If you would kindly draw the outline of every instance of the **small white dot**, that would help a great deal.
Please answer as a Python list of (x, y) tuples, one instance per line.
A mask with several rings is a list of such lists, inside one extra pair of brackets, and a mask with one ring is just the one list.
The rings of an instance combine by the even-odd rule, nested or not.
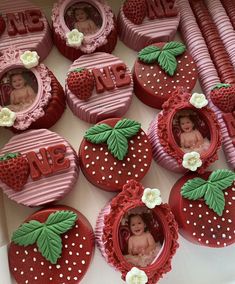
[(72, 278), (69, 276), (67, 276), (67, 280), (70, 280)]
[(17, 268), (15, 266), (14, 271), (17, 271)]
[(78, 278), (76, 277), (73, 278), (74, 280), (78, 280)]
[(84, 264), (85, 264), (85, 260), (82, 260), (81, 263)]
[(128, 172), (129, 177), (131, 174), (131, 172)]
[(86, 252), (86, 255), (90, 255), (90, 252)]
[(91, 148), (93, 149), (91, 150), (95, 152), (96, 150), (96, 148)]
[(60, 274), (59, 277), (62, 278), (63, 278), (63, 274)]
[(42, 267), (44, 264), (44, 262), (41, 262)]
[(60, 265), (56, 265), (56, 268), (59, 269), (62, 267)]
[(188, 220), (185, 222), (188, 224), (190, 224), (190, 221)]
[(49, 269), (52, 269), (52, 266), (49, 266)]
[(68, 271), (71, 271), (73, 269), (70, 267), (68, 267)]
[(98, 156), (97, 155), (96, 160), (99, 160), (101, 158)]
[(77, 237), (79, 237), (79, 234), (77, 233), (74, 235)]
[(78, 264), (75, 262), (73, 262), (74, 267), (76, 265)]
[(28, 255), (28, 251), (26, 250), (25, 249), (25, 254)]
[(65, 235), (64, 238), (67, 239), (68, 239), (68, 235)]
[(20, 274), (23, 275), (24, 273), (22, 270)]
[(70, 262), (67, 260), (65, 260), (65, 263), (68, 264)]
[(88, 148), (88, 146), (85, 146), (84, 149), (87, 150)]
[(182, 210), (186, 212), (188, 210), (186, 208), (182, 208), (184, 209)]
[(85, 158), (88, 159), (89, 157), (89, 155), (86, 155)]
[(68, 248), (68, 245), (66, 244), (63, 246), (66, 248)]
[(37, 280), (37, 276), (35, 276), (34, 279)]
[(222, 238), (226, 238), (226, 234), (222, 234)]
[(230, 219), (228, 219), (228, 223), (232, 223), (232, 220)]
[(48, 279), (51, 281), (54, 279), (51, 277)]
[(90, 163), (93, 165), (96, 163), (93, 161)]
[(194, 206), (191, 204), (189, 204), (189, 207), (192, 208)]
[(33, 261), (36, 262), (36, 258), (34, 256)]
[(118, 184), (119, 183), (118, 180), (115, 180), (115, 183)]
[(22, 259), (22, 262), (25, 262), (25, 259)]
[(31, 266), (30, 271), (33, 271), (33, 267), (32, 268)]
[(44, 274), (44, 272), (41, 272), (41, 276), (45, 275)]
[(79, 270), (77, 271), (80, 273), (83, 271)]
[(195, 222), (192, 224), (195, 226), (198, 224)]
[(109, 179), (112, 179), (112, 175), (109, 175)]
[(83, 245), (81, 244), (78, 246), (81, 248), (83, 248)]
[(73, 254), (72, 251), (69, 251), (69, 255), (72, 255)]
[(218, 240), (217, 245), (220, 245), (220, 242)]
[(37, 248), (32, 249), (35, 251), (33, 252), (37, 252), (38, 251)]

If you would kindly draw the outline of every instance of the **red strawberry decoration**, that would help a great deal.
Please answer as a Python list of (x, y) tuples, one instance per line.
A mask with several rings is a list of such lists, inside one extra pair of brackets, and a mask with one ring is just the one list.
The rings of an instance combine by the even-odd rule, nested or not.
[(140, 124), (134, 120), (113, 118), (105, 120), (98, 124), (88, 129), (80, 146), (79, 154), (81, 169), (88, 180), (96, 186), (107, 191), (120, 191), (127, 180), (134, 179), (138, 181), (144, 177), (150, 167), (152, 156), (151, 146), (147, 136), (142, 130)]
[(0, 158), (0, 177), (1, 181), (8, 185), (11, 188), (16, 191), (21, 191), (26, 183), (29, 175), (29, 165), (27, 159), (23, 157), (20, 153), (8, 153), (6, 154)]
[(11, 271), (15, 279), (18, 284), (65, 283), (77, 284), (80, 283), (88, 268), (92, 258), (94, 249), (94, 238), (92, 228), (88, 221), (81, 213), (70, 207), (64, 206), (57, 206), (38, 211), (29, 217), (13, 234), (11, 243), (9, 247), (9, 263)]
[(231, 112), (235, 110), (235, 87), (234, 85), (226, 84), (217, 84), (211, 91), (210, 96), (213, 103), (215, 105), (222, 111), (226, 113)]
[(185, 45), (180, 42), (173, 41), (166, 43), (159, 43), (147, 46), (139, 52), (137, 61), (135, 62), (133, 75), (135, 92), (136, 96), (146, 104), (156, 108), (161, 108), (163, 103), (169, 98), (172, 92), (176, 90), (177, 87), (184, 86), (187, 91), (190, 92), (196, 84), (197, 76), (196, 65), (191, 55), (186, 50)]
[(147, 9), (146, 5), (145, 0), (126, 0), (123, 6), (123, 11), (127, 19), (128, 19), (133, 23), (137, 25), (141, 24), (143, 21), (146, 15)]
[(172, 188), (169, 201), (170, 205), (177, 222), (178, 222), (180, 231), (185, 238), (195, 243), (211, 247), (222, 247), (227, 246), (235, 242), (235, 215), (234, 211), (235, 201), (235, 173), (229, 170), (216, 170), (216, 171), (199, 176), (194, 174), (187, 175), (180, 179)]
[(68, 87), (70, 91), (80, 99), (83, 100), (87, 100), (91, 97), (93, 88), (94, 88), (94, 80), (93, 76), (90, 71), (84, 68), (77, 68), (75, 69), (69, 73), (67, 80)]
[(6, 25), (4, 20), (1, 14), (0, 15), (0, 37), (2, 33), (3, 35), (4, 30), (5, 32)]

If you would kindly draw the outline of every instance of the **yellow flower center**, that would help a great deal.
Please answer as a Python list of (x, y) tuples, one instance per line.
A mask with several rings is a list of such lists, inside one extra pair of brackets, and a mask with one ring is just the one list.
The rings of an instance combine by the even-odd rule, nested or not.
[(147, 194), (147, 198), (149, 201), (153, 201), (155, 198), (154, 194), (151, 192)]
[(189, 158), (188, 163), (190, 165), (195, 165), (197, 161), (198, 160), (194, 157), (190, 157), (192, 158)]
[(141, 284), (141, 281), (139, 280), (141, 280), (138, 275), (134, 275), (132, 279), (132, 283), (135, 284)]

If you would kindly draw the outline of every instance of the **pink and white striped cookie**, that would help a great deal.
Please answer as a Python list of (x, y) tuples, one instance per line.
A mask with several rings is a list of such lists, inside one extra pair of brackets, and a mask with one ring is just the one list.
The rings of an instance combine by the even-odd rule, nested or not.
[(174, 37), (178, 27), (180, 19), (180, 15), (175, 5), (175, 1), (155, 1), (149, 0), (145, 1), (141, 0), (126, 0), (121, 7), (118, 17), (118, 30), (120, 38), (127, 46), (134, 50), (139, 51), (145, 47), (156, 42), (166, 42), (171, 41)]
[[(63, 198), (74, 187), (77, 180), (79, 171), (76, 153), (66, 140), (55, 133), (45, 129), (32, 130), (13, 137), (4, 147), (0, 152), (0, 187), (8, 197), (16, 202), (30, 207), (43, 205)], [(17, 178), (22, 180), (20, 187)]]
[(28, 50), (33, 50), (37, 52), (40, 57), (40, 61), (44, 60), (49, 53), (53, 45), (52, 41), (50, 28), (46, 18), (40, 9), (36, 6), (24, 0), (14, 1), (14, 6), (11, 1), (0, 1), (0, 9), (3, 19), (5, 23), (5, 28), (2, 34), (0, 31), (0, 54), (9, 47), (14, 45), (14, 47), (23, 51)]
[[(115, 56), (110, 54), (100, 52), (88, 55), (83, 55), (72, 64), (69, 69), (65, 88), (68, 104), (73, 113), (81, 119), (90, 123), (96, 123), (104, 119), (112, 117), (121, 117), (125, 114), (129, 107), (133, 96), (133, 83), (131, 73), (125, 63)], [(69, 73), (80, 68), (85, 69), (89, 71), (94, 81), (92, 93), (89, 99), (79, 99), (77, 95), (74, 92), (70, 85)], [(83, 87), (81, 83), (79, 83), (79, 88), (82, 89)]]

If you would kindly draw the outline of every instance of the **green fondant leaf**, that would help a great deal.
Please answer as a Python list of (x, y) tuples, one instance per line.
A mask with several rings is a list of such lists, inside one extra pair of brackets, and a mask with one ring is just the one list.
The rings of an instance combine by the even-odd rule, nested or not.
[(225, 205), (225, 200), (223, 192), (219, 188), (212, 186), (206, 192), (204, 197), (205, 201), (205, 202), (209, 207), (211, 209), (220, 216), (222, 216)]
[(62, 244), (61, 237), (45, 226), (44, 227), (41, 234), (39, 236), (37, 240), (37, 243), (38, 249), (45, 258), (53, 264), (56, 264), (58, 259), (61, 255), (62, 249)]
[(41, 223), (35, 220), (33, 220), (23, 224), (13, 233), (12, 240), (13, 242), (19, 245), (26, 246), (34, 244), (43, 230), (44, 224)]
[(158, 58), (158, 62), (160, 66), (168, 75), (173, 76), (177, 68), (177, 61), (174, 55), (173, 55), (168, 51), (162, 51)]
[(141, 127), (141, 125), (140, 123), (133, 120), (127, 119), (121, 119), (123, 120), (119, 120), (115, 126), (114, 129), (117, 130), (123, 135), (127, 138), (129, 138), (137, 134), (139, 131)]
[(109, 137), (107, 141), (108, 146), (108, 150), (112, 153), (113, 156), (119, 160), (123, 160), (126, 155), (128, 151), (128, 142), (127, 138), (123, 135), (117, 130), (113, 130), (112, 134)]
[(18, 157), (20, 154), (21, 153), (6, 153), (4, 156), (0, 157), (0, 161), (4, 161), (14, 158)]
[(103, 143), (106, 142), (108, 138), (111, 134), (113, 129), (112, 127), (106, 124), (98, 124), (88, 129), (85, 134), (84, 138), (89, 141), (95, 144)]
[(208, 186), (208, 184), (206, 180), (199, 178), (196, 178), (189, 180), (185, 183), (181, 189), (181, 192), (182, 196), (188, 199), (192, 200), (196, 200), (203, 197), (205, 194), (207, 190)]
[(233, 181), (235, 181), (235, 173), (229, 170), (225, 169), (221, 170), (219, 170), (213, 171), (208, 180), (209, 181), (214, 184), (213, 185), (213, 186), (221, 190), (225, 190), (226, 189), (232, 185)]
[(183, 43), (174, 41), (171, 42), (167, 43), (166, 43), (163, 48), (163, 51), (168, 51), (171, 55), (176, 56), (180, 55), (184, 53), (186, 49), (186, 47)]
[(224, 88), (228, 88), (232, 86), (230, 84), (220, 83), (221, 84), (217, 84), (214, 88), (213, 86), (212, 90), (217, 89)]
[(62, 234), (66, 232), (73, 227), (77, 219), (77, 214), (71, 211), (57, 211), (54, 213), (50, 214), (45, 224), (47, 227), (49, 229), (55, 233), (58, 234)]
[(138, 58), (143, 62), (149, 64), (156, 62), (161, 52), (161, 49), (158, 47), (151, 45), (150, 45), (141, 50), (138, 54)]

